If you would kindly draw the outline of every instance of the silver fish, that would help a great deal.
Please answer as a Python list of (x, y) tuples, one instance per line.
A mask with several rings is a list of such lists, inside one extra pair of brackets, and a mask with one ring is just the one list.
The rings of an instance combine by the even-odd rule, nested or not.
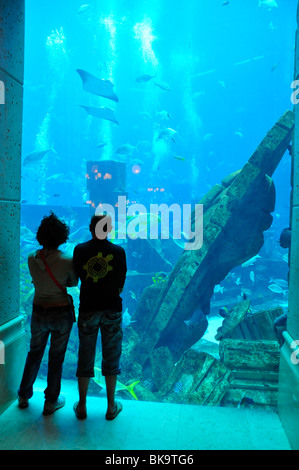
[(89, 7), (90, 9), (90, 5), (88, 4), (84, 4), (80, 6), (77, 12), (77, 14), (80, 14), (87, 10)]
[(159, 134), (157, 138), (157, 140), (163, 139), (167, 141), (171, 139), (174, 143), (174, 137), (177, 133), (178, 132), (170, 128), (165, 128), (167, 129), (163, 129)]
[(286, 280), (282, 279), (272, 279), (271, 277), (270, 282), (279, 286), (283, 288), (288, 289), (288, 282)]
[(52, 175), (46, 178), (47, 181), (54, 180), (56, 180), (60, 178), (64, 178), (64, 175), (62, 174), (56, 174)]
[(269, 9), (278, 7), (278, 5), (276, 1), (277, 0), (259, 0), (259, 6), (264, 6), (269, 8)]
[(281, 286), (274, 284), (270, 284), (268, 287), (271, 291), (275, 293), (279, 293), (285, 295), (287, 291), (282, 288)]
[(171, 119), (171, 116), (169, 112), (165, 110), (161, 110), (163, 111), (156, 112), (156, 117), (159, 117), (157, 118), (168, 120), (166, 119)]
[(243, 263), (242, 262), (242, 267), (247, 267), (254, 264), (258, 258), (262, 258), (261, 257), (260, 255), (257, 255), (253, 257), (247, 261)]
[(124, 329), (130, 325), (131, 323), (135, 323), (137, 321), (132, 321), (131, 319), (132, 317), (129, 312), (128, 309), (129, 308), (126, 308), (122, 315), (122, 325), (123, 329)]
[(171, 90), (170, 89), (170, 87), (168, 83), (166, 82), (154, 82), (156, 86), (157, 86), (161, 89), (167, 91)]
[(116, 153), (120, 155), (131, 155), (136, 149), (136, 147), (135, 147), (130, 144), (125, 144), (117, 148)]

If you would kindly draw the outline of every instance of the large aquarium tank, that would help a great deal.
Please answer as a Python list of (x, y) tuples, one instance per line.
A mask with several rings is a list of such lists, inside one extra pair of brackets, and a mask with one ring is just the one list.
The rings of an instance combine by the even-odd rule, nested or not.
[[(34, 291), (27, 265), (28, 254), (38, 249), (36, 232), (42, 218), (52, 211), (70, 226), (69, 240), (61, 249), (71, 255), (76, 245), (90, 239), (89, 222), (92, 215), (108, 207), (115, 215), (111, 241), (125, 247), (128, 271), (123, 294), (123, 351), (117, 393), (128, 399), (218, 406), (277, 407), (279, 351), (288, 308), (288, 290), (293, 108), (292, 92), (297, 2), (293, 0), (200, 0), (174, 1), (90, 0), (85, 4), (72, 0), (26, 0), (24, 109), (23, 114), (21, 246), (21, 305), (29, 346), (32, 303)], [(74, 324), (64, 363), (63, 379), (76, 382), (78, 331)], [(80, 285), (69, 290), (78, 314)], [(46, 353), (39, 372), (40, 380), (47, 376), (47, 357)], [(91, 381), (89, 393), (96, 396), (102, 391), (95, 381)], [(96, 364), (101, 364), (101, 346), (99, 337)]]

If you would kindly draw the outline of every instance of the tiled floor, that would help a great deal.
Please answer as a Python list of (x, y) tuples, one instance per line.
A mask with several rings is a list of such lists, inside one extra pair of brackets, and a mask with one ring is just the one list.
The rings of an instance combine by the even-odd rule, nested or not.
[(66, 399), (66, 406), (46, 418), (42, 415), (44, 383), (38, 382), (28, 408), (24, 410), (19, 409), (15, 401), (0, 417), (0, 450), (19, 450), (23, 449), (38, 450), (70, 450), (74, 449), (87, 450), (210, 450), (253, 450), (257, 449), (270, 450), (286, 450), (291, 449), (277, 414), (273, 412), (259, 410), (196, 406), (141, 402), (133, 400), (122, 400), (123, 410), (114, 421), (109, 422), (104, 419), (106, 400), (103, 395), (99, 397), (88, 397), (88, 419), (78, 422), (73, 411), (73, 404), (77, 399), (77, 390), (75, 382), (63, 383), (62, 391)]

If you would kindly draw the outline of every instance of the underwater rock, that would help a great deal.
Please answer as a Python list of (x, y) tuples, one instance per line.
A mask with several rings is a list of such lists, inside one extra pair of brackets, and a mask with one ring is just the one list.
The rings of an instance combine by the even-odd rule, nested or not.
[(242, 406), (247, 407), (242, 404), (247, 401), (250, 403), (250, 407), (255, 408), (268, 408), (272, 410), (277, 408), (278, 394), (278, 386), (272, 385), (271, 386), (271, 382), (266, 384), (267, 388), (266, 390), (262, 383), (259, 389), (257, 384), (252, 385), (257, 388), (250, 388), (251, 383), (247, 384), (243, 382), (232, 381), (231, 387), (226, 393), (221, 401), (221, 406), (225, 407), (232, 406), (239, 408)]
[(249, 340), (229, 339), (225, 339), (220, 342), (219, 349), (220, 358), (221, 362), (231, 369), (265, 369), (274, 371), (278, 371), (279, 368), (280, 352), (278, 341), (254, 340), (256, 341)]
[(225, 339), (219, 343), (220, 359), (231, 371), (232, 377), (229, 388), (222, 399), (221, 404), (225, 406), (230, 405), (238, 406), (244, 397), (249, 398), (253, 406), (277, 406), (279, 374), (280, 348), (277, 341), (268, 341), (262, 340), (258, 341), (233, 339)]
[(204, 405), (218, 405), (226, 392), (229, 388), (230, 380), (230, 371), (226, 366), (209, 354), (190, 349), (182, 355), (180, 361), (176, 364), (171, 377), (164, 385), (164, 390), (171, 394), (172, 400), (181, 403)]
[(222, 179), (222, 186), (226, 187), (230, 186), (230, 185), (236, 177), (240, 172), (242, 170), (238, 170), (230, 174), (226, 177)]
[(179, 329), (173, 330), (169, 329), (169, 334), (168, 332), (168, 327), (166, 331), (161, 337), (157, 344), (157, 348), (166, 345), (167, 345), (171, 353), (173, 353), (176, 358), (180, 357), (186, 349), (189, 349), (197, 340), (203, 336), (207, 329), (208, 325), (208, 321), (205, 315), (203, 313), (195, 320), (192, 319), (184, 321)]
[(274, 324), (275, 319), (283, 314), (283, 309), (280, 307), (275, 307), (270, 309), (257, 312), (245, 317), (243, 321), (236, 326), (232, 331), (225, 335), (228, 338), (236, 339), (267, 340), (278, 340), (277, 329)]
[[(126, 380), (133, 378), (140, 378), (142, 375), (142, 367), (139, 361), (135, 359), (135, 351), (136, 345), (138, 345), (145, 332), (149, 327), (150, 323), (153, 321), (155, 312), (155, 307), (157, 300), (161, 294), (162, 289), (165, 287), (165, 283), (159, 283), (146, 287), (143, 291), (136, 310), (132, 316), (130, 325), (123, 331), (123, 341), (121, 362), (122, 366), (122, 376), (124, 376)], [(147, 358), (149, 358), (150, 351), (149, 350)]]
[(124, 336), (123, 340), (121, 361), (122, 373), (123, 380), (126, 381), (132, 378), (136, 378), (137, 380), (142, 378), (142, 366), (136, 361), (132, 361), (132, 349), (133, 351), (135, 346), (139, 341), (139, 336), (137, 332), (130, 326), (124, 330)]
[(165, 385), (169, 380), (173, 372), (175, 365), (172, 355), (167, 347), (160, 347), (153, 350), (150, 357), (150, 362), (153, 380), (156, 386), (161, 393), (165, 393)]
[[(160, 401), (160, 397), (159, 397), (153, 393), (147, 388), (140, 383), (138, 383), (135, 388), (135, 392), (138, 400), (141, 401), (146, 401), (155, 402)], [(126, 394), (126, 399), (128, 398)]]
[[(155, 308), (156, 304), (160, 297), (163, 290), (166, 286), (166, 282), (162, 283), (157, 283), (147, 287), (143, 291), (141, 297), (138, 303), (137, 308), (131, 317), (131, 321), (135, 323), (129, 326), (140, 335), (142, 335), (143, 335), (153, 321), (155, 313)], [(140, 336), (138, 337), (140, 340)]]
[(219, 351), (219, 343), (208, 340), (203, 337), (194, 344), (191, 349), (195, 350), (199, 352), (203, 352), (207, 353), (215, 358), (215, 359), (220, 360)]
[[(275, 208), (275, 188), (271, 177), (290, 143), (294, 126), (294, 113), (288, 110), (268, 133), (249, 160), (242, 169), (225, 178), (224, 184), (214, 186), (199, 202), (204, 205), (203, 236), (203, 246), (198, 250), (183, 251), (170, 275), (157, 294), (155, 299), (153, 289), (144, 292), (133, 318), (137, 322), (129, 326), (139, 332), (137, 341), (130, 349), (130, 360), (143, 365), (149, 358), (151, 351), (158, 345), (167, 345), (168, 338), (174, 338), (177, 331), (183, 331), (183, 324), (191, 317), (193, 312), (200, 309), (208, 316), (210, 308), (210, 301), (215, 285), (219, 284), (234, 267), (240, 265), (259, 253), (264, 241), (263, 232), (271, 226), (273, 218), (271, 214)], [(190, 345), (191, 332), (185, 331), (178, 349), (172, 340), (171, 351), (175, 360), (179, 360), (184, 342), (187, 350)], [(144, 308), (147, 302), (147, 294), (151, 305), (151, 309)]]

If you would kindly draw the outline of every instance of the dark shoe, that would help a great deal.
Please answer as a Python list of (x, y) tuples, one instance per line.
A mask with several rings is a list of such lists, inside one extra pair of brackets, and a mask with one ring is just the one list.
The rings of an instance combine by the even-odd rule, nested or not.
[(46, 400), (44, 405), (43, 414), (44, 415), (46, 416), (51, 414), (55, 412), (57, 410), (61, 408), (65, 405), (65, 398), (63, 397), (58, 397), (58, 399), (53, 403)]
[(114, 412), (112, 413), (106, 413), (105, 417), (107, 421), (108, 420), (114, 420), (121, 411), (122, 411), (123, 407), (121, 403), (117, 401), (115, 403), (116, 408)]
[(19, 397), (18, 400), (18, 404), (19, 408), (24, 409), (28, 407), (29, 406), (28, 399), (26, 398)]
[(80, 412), (78, 409), (79, 402), (76, 402), (73, 406), (74, 411), (77, 418), (77, 419), (82, 420), (87, 418), (87, 413), (85, 412)]

